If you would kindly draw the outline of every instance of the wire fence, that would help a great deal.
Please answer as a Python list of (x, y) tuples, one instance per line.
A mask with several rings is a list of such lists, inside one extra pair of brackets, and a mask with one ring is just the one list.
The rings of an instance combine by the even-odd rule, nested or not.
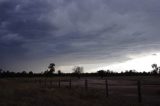
[[(38, 84), (39, 87), (44, 88), (61, 88), (66, 87), (64, 88), (71, 89), (77, 87), (85, 89), (87, 91), (89, 91), (91, 89), (96, 89), (105, 91), (104, 96), (108, 98), (113, 95), (121, 95), (130, 97), (132, 96), (136, 97), (138, 102), (141, 103), (142, 103), (145, 98), (148, 97), (148, 100), (153, 98), (154, 97), (157, 99), (153, 99), (159, 101), (160, 99), (160, 82), (158, 81), (150, 81), (138, 80), (134, 80), (122, 79), (124, 80), (118, 79), (110, 79), (106, 78), (104, 79), (88, 78), (84, 78), (78, 79), (70, 77), (71, 78), (27, 78), (23, 79), (23, 81), (28, 82), (30, 82)], [(148, 95), (150, 96), (147, 96)]]

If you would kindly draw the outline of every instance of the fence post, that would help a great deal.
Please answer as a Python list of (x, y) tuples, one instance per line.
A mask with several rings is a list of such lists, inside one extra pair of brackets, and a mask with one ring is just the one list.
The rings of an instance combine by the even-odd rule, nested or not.
[(37, 79), (35, 77), (34, 82), (37, 83)]
[(110, 96), (109, 95), (108, 82), (107, 78), (105, 81), (106, 91), (106, 97)]
[(71, 77), (69, 80), (69, 88), (71, 88), (72, 84)]
[(88, 81), (89, 80), (85, 79), (85, 90), (88, 90)]
[(141, 86), (141, 81), (139, 81), (141, 80), (137, 81), (137, 85), (138, 95), (138, 102), (141, 103), (142, 101)]
[(50, 81), (50, 88), (52, 88), (52, 78)]
[(41, 80), (40, 78), (39, 81), (40, 87), (42, 87)]
[(61, 86), (60, 78), (59, 77), (58, 84), (59, 89)]
[(46, 82), (47, 79), (45, 77), (44, 84), (45, 89), (47, 86), (47, 80)]

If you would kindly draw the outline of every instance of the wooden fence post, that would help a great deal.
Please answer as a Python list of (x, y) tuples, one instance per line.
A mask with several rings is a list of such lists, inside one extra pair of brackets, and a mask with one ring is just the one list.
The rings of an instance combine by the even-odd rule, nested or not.
[(37, 83), (37, 79), (35, 78), (34, 77), (34, 82)]
[(85, 90), (88, 90), (88, 81), (89, 80), (85, 79)]
[(40, 87), (42, 87), (41, 80), (40, 78), (39, 81)]
[(110, 96), (109, 95), (108, 82), (107, 78), (105, 81), (106, 91), (106, 97)]
[(142, 101), (141, 86), (141, 81), (139, 81), (141, 80), (137, 81), (137, 85), (138, 95), (138, 102), (141, 103)]
[(52, 79), (50, 79), (50, 88), (52, 88)]
[(44, 84), (45, 89), (47, 86), (47, 79), (45, 77)]
[(59, 77), (58, 84), (59, 89), (61, 86), (60, 78)]
[(72, 84), (71, 77), (69, 80), (69, 88), (71, 88)]

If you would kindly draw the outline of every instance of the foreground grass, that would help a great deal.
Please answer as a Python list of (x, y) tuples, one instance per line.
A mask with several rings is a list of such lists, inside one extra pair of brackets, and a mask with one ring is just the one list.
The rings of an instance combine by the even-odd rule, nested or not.
[(2, 80), (0, 80), (0, 106), (120, 106), (118, 105), (125, 106), (159, 106), (159, 104), (157, 104), (151, 103), (153, 104), (145, 103), (138, 103), (136, 99), (137, 98), (132, 98), (122, 97), (124, 98), (115, 95), (106, 98), (104, 94), (106, 92), (93, 89), (89, 89), (91, 90), (86, 91), (82, 88), (75, 88), (69, 89), (65, 87), (61, 88), (43, 88), (39, 86), (39, 84), (25, 82), (24, 84), (22, 81), (16, 81), (4, 79)]

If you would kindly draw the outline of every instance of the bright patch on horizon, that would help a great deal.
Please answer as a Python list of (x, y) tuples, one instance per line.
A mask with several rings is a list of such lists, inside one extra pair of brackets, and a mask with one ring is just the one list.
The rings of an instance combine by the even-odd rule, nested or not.
[(117, 64), (115, 64), (105, 67), (102, 68), (102, 67), (97, 70), (101, 69), (105, 69), (104, 70), (108, 69), (119, 72), (127, 70), (134, 70), (139, 71), (143, 72), (141, 71), (145, 71), (147, 72), (152, 70), (152, 69), (151, 65), (155, 63), (155, 64), (160, 65), (160, 55), (158, 54), (152, 54), (152, 55), (137, 57), (139, 58), (134, 58), (131, 60), (129, 60), (125, 62)]

